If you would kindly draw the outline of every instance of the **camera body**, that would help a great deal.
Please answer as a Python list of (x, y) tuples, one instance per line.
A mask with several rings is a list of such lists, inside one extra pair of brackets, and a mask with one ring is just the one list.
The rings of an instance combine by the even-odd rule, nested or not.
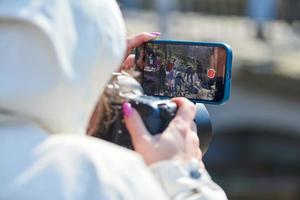
[[(161, 100), (148, 96), (137, 96), (135, 97), (129, 97), (127, 100), (137, 111), (141, 116), (147, 130), (153, 135), (161, 133), (165, 130), (169, 123), (173, 118), (176, 114), (177, 107), (175, 103), (167, 100)], [(104, 139), (124, 147), (131, 149), (133, 148), (128, 131), (124, 123), (122, 109), (122, 105), (113, 105), (118, 107), (119, 111), (117, 116), (112, 124), (111, 124), (109, 132)]]
[[(100, 138), (130, 149), (134, 149), (130, 137), (129, 133), (124, 123), (122, 107), (123, 102), (129, 102), (137, 111), (140, 115), (148, 131), (153, 135), (162, 133), (167, 127), (171, 120), (175, 117), (177, 110), (177, 105), (172, 101), (155, 97), (143, 95), (139, 87), (139, 83), (127, 75), (122, 74), (118, 74), (114, 80), (113, 83), (109, 84), (106, 92), (109, 97), (109, 107), (112, 108), (114, 115), (111, 119), (108, 128), (103, 129), (103, 126), (99, 126), (96, 136)], [(197, 133), (200, 140), (200, 147), (204, 155), (207, 150), (212, 137), (212, 130), (211, 123), (208, 111), (203, 104), (196, 104), (197, 111), (194, 121), (197, 127)], [(131, 89), (128, 91), (129, 85)]]
[(160, 133), (162, 133), (167, 127), (169, 123), (173, 118), (176, 114), (177, 109), (177, 105), (175, 103), (168, 100), (163, 100), (159, 99), (149, 96), (138, 96), (134, 98), (129, 100), (129, 102), (139, 113), (142, 117), (144, 123), (147, 129), (150, 133), (154, 135)]

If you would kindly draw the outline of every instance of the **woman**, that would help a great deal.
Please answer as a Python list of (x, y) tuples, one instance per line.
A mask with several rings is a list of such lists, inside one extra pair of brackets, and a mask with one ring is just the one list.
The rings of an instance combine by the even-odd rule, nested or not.
[[(178, 113), (166, 131), (156, 138), (149, 135), (136, 111), (127, 103), (123, 105), (126, 124), (130, 132), (136, 153), (98, 139), (85, 135), (90, 116), (96, 102), (107, 81), (123, 60), (126, 49), (125, 29), (121, 14), (116, 2), (109, 0), (90, 1), (82, 0), (2, 0), (0, 4), (0, 140), (0, 199), (107, 199), (167, 199), (191, 196), (191, 192), (198, 188), (203, 188), (197, 195), (201, 198), (214, 197), (220, 199), (226, 197), (222, 190), (214, 185), (204, 185), (205, 181), (212, 183), (201, 164), (201, 153), (192, 123), (196, 108), (186, 100), (181, 98), (172, 100), (178, 104)], [(143, 42), (156, 38), (156, 34), (145, 33), (128, 40), (128, 51)], [(195, 172), (189, 168), (203, 171), (201, 179), (193, 179), (187, 172)], [(125, 68), (131, 66), (134, 57), (129, 56), (122, 65)]]
[(168, 87), (168, 92), (171, 94), (173, 94), (173, 89), (174, 91), (173, 87), (174, 83), (173, 84), (174, 80), (175, 69), (174, 69), (170, 71), (170, 73), (169, 71), (167, 75)]

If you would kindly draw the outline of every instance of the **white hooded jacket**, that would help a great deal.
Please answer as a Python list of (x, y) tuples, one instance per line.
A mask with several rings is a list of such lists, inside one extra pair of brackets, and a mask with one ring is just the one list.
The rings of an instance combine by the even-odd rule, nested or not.
[[(19, 199), (54, 199), (58, 200), (95, 199), (168, 199), (171, 194), (183, 193), (194, 187), (195, 183), (183, 183), (189, 186), (182, 191), (181, 183), (171, 182), (168, 176), (159, 174), (166, 169), (174, 163), (154, 166), (154, 172), (158, 177), (158, 182), (139, 156), (133, 152), (100, 140), (84, 135), (89, 116), (100, 94), (111, 74), (120, 64), (123, 58), (125, 50), (125, 28), (120, 11), (115, 1), (111, 0), (0, 0), (0, 200)], [(211, 194), (226, 198), (222, 190), (218, 189)], [(168, 186), (163, 190), (159, 183), (165, 182)], [(177, 189), (172, 191), (172, 186), (177, 184)]]

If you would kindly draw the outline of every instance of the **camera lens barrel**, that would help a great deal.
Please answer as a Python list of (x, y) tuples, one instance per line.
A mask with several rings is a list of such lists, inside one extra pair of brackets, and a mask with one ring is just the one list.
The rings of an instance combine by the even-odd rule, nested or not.
[(212, 130), (212, 125), (209, 113), (204, 104), (199, 103), (197, 104), (196, 105), (196, 115), (194, 120), (197, 127), (197, 134), (199, 138), (200, 142), (200, 149), (202, 150), (203, 156), (207, 151), (213, 135)]

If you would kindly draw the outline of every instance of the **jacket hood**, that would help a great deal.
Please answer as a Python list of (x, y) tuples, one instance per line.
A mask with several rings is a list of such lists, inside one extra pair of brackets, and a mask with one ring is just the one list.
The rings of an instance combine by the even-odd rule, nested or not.
[(52, 133), (84, 133), (91, 113), (97, 100), (112, 72), (118, 68), (123, 58), (125, 51), (125, 26), (117, 3), (113, 0), (0, 0), (0, 109), (31, 120), (40, 124)]

